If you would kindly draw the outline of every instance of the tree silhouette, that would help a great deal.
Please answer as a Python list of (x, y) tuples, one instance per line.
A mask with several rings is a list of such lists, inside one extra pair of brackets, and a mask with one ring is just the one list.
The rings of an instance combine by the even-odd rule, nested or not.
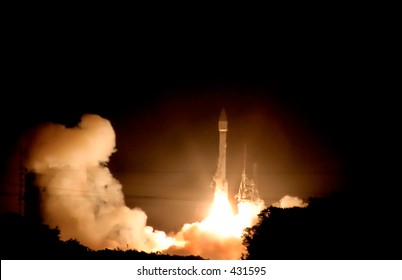
[(0, 236), (1, 243), (0, 246), (2, 259), (6, 258), (9, 259), (36, 259), (44, 257), (45, 258), (57, 258), (60, 251), (62, 242), (60, 241), (59, 236), (60, 232), (58, 228), (51, 228), (47, 225), (29, 221), (14, 213), (6, 213), (0, 217), (0, 223), (2, 228)]
[(259, 222), (253, 227), (245, 229), (243, 239), (243, 245), (245, 245), (247, 249), (247, 254), (243, 255), (243, 259), (286, 259), (290, 256), (293, 258), (300, 258), (306, 249), (306, 243), (301, 241), (305, 240), (304, 233), (305, 233), (304, 229), (307, 222), (304, 213), (305, 209), (301, 208), (296, 208), (283, 209), (270, 206), (259, 213)]
[(310, 198), (308, 208), (288, 208), (284, 209), (271, 206), (261, 211), (256, 226), (244, 229), (243, 244), (247, 250), (241, 259), (380, 259), (400, 259), (401, 239), (394, 234), (392, 223), (387, 222), (391, 214), (381, 209), (369, 207), (361, 202), (361, 196), (355, 196), (350, 193), (337, 193), (325, 198)]

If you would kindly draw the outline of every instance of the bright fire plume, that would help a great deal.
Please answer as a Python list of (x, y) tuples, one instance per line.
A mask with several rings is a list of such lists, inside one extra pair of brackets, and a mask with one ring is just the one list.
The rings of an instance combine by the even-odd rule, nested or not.
[(205, 258), (214, 259), (239, 259), (244, 251), (242, 243), (242, 233), (245, 228), (253, 225), (257, 218), (257, 214), (265, 207), (262, 201), (258, 204), (250, 202), (242, 202), (237, 205), (238, 210), (237, 214), (234, 213), (229, 201), (227, 195), (219, 190), (217, 187), (214, 196), (214, 200), (208, 215), (203, 221), (191, 224), (185, 224), (180, 232), (175, 235), (175, 245), (164, 252), (169, 253), (199, 255)]
[(205, 218), (201, 224), (201, 228), (207, 231), (213, 232), (222, 236), (237, 236), (238, 234), (237, 228), (235, 226), (235, 216), (232, 209), (230, 204), (227, 198), (223, 192), (217, 190), (214, 195), (214, 200), (208, 216)]

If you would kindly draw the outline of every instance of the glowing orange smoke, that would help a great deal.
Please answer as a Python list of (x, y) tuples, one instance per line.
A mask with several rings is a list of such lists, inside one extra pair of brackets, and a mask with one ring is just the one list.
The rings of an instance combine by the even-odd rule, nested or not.
[(244, 251), (242, 244), (242, 233), (245, 228), (253, 225), (256, 220), (258, 214), (264, 207), (262, 200), (259, 204), (248, 202), (242, 202), (237, 205), (238, 210), (237, 214), (235, 214), (225, 193), (217, 189), (214, 195), (214, 200), (211, 206), (209, 214), (203, 221), (184, 225), (180, 232), (175, 235), (175, 244), (164, 252), (168, 253), (200, 255), (205, 258), (214, 259), (239, 259)]

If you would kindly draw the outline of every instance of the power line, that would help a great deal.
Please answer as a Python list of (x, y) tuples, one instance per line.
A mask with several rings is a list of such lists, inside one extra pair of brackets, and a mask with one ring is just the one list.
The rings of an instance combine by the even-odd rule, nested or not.
[[(122, 174), (126, 173), (131, 174), (211, 174), (212, 177), (216, 170), (155, 170), (157, 169), (151, 170), (139, 169), (133, 170), (121, 169), (123, 170), (116, 169), (112, 169), (108, 168), (109, 174)], [(335, 170), (312, 170), (308, 171), (304, 170), (266, 170), (262, 170), (257, 171), (257, 174), (325, 174), (329, 173), (332, 174), (336, 174), (344, 172), (346, 170), (333, 169)], [(59, 168), (49, 168), (49, 173), (58, 172), (66, 172), (68, 171), (73, 173), (76, 172), (90, 173), (95, 173), (100, 170), (103, 170), (102, 167), (80, 168), (61, 167)], [(242, 174), (242, 170), (227, 170), (227, 173), (238, 174)], [(66, 176), (69, 174), (63, 174)]]

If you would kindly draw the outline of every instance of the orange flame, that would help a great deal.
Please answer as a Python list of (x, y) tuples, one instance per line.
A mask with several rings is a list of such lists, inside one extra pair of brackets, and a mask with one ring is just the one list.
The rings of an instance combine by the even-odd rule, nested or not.
[(238, 210), (235, 214), (228, 199), (227, 194), (221, 191), (218, 187), (214, 195), (214, 199), (208, 215), (203, 221), (184, 225), (181, 231), (174, 236), (174, 245), (167, 249), (168, 253), (190, 254), (199, 255), (206, 258), (219, 259), (235, 259), (240, 257), (244, 249), (242, 246), (242, 233), (245, 228), (253, 225), (256, 220), (258, 214), (264, 207), (263, 201), (259, 204), (248, 202), (240, 202), (237, 206)]

